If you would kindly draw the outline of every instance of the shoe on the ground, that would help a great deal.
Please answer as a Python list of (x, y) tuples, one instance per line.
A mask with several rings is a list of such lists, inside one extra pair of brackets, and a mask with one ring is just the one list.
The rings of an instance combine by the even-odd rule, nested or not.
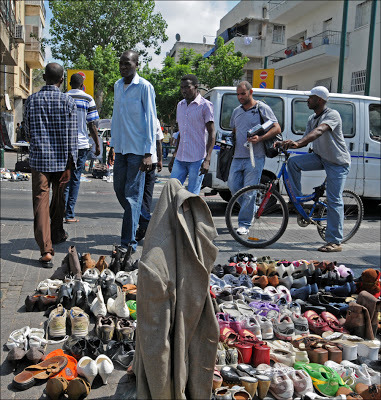
[(262, 315), (257, 315), (256, 317), (261, 329), (262, 339), (264, 340), (268, 340), (273, 338), (274, 336), (273, 325), (270, 320), (266, 317)]
[(303, 316), (299, 314), (296, 313), (292, 313), (290, 317), (294, 325), (295, 332), (295, 335), (300, 335), (304, 336), (309, 335), (309, 327), (307, 319)]
[(88, 314), (85, 313), (81, 308), (77, 307), (72, 307), (69, 312), (69, 316), (71, 324), (71, 334), (78, 337), (84, 337), (88, 334), (89, 324), (90, 323)]
[(116, 325), (116, 336), (118, 341), (127, 340), (133, 340), (134, 336), (135, 328), (135, 323), (130, 320), (127, 318), (117, 318)]
[(100, 315), (98, 315), (97, 318), (95, 327), (96, 331), (96, 335), (105, 343), (109, 342), (113, 338), (115, 329), (115, 321), (113, 317), (108, 317)]
[(295, 333), (295, 330), (294, 325), (290, 317), (286, 314), (280, 315), (282, 314), (278, 314), (278, 317), (273, 319), (273, 328), (275, 336), (279, 339), (289, 341), (291, 340)]
[(342, 251), (342, 247), (340, 244), (332, 243), (328, 243), (318, 248), (317, 250), (321, 252), (340, 252)]
[(66, 335), (66, 328), (67, 310), (61, 305), (63, 304), (58, 304), (57, 308), (54, 309), (50, 312), (48, 324), (49, 334), (52, 337), (61, 337)]
[(249, 233), (249, 229), (243, 226), (242, 226), (240, 227), (236, 230), (236, 233), (239, 235), (247, 235)]
[(286, 373), (279, 371), (272, 378), (269, 390), (272, 395), (278, 400), (289, 400), (293, 398), (294, 389), (294, 385), (292, 380), (288, 376)]
[(356, 392), (360, 394), (363, 399), (366, 400), (381, 399), (381, 385), (379, 384), (366, 385), (361, 383), (360, 383), (356, 385)]
[(99, 315), (105, 316), (107, 313), (107, 311), (103, 296), (101, 289), (101, 288), (98, 284), (97, 288), (96, 297), (92, 303), (90, 307), (91, 312), (97, 317)]

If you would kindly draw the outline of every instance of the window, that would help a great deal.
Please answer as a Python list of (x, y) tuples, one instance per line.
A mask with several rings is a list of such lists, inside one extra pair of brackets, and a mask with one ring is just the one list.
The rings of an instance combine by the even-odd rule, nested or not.
[(246, 79), (252, 86), (253, 82), (253, 71), (251, 70), (247, 70), (246, 73)]
[(285, 30), (285, 26), (283, 25), (274, 25), (273, 28), (273, 38), (272, 42), (275, 43), (280, 44), (284, 44)]
[(370, 135), (371, 139), (372, 139), (376, 141), (381, 142), (381, 105), (379, 104), (370, 104), (369, 107), (369, 123)]
[[(231, 130), (230, 125), (230, 121), (233, 110), (240, 104), (235, 93), (223, 94), (221, 109), (220, 125), (221, 129), (226, 130)], [(267, 104), (273, 111), (283, 131), (284, 121), (284, 108), (283, 99), (279, 97), (273, 96), (261, 95), (263, 94), (257, 95), (254, 92), (254, 98), (263, 102)]]
[(323, 79), (315, 81), (315, 85), (313, 86), (323, 86), (329, 90), (327, 91), (331, 91), (332, 78), (327, 78)]
[[(327, 106), (333, 109), (338, 111), (341, 117), (342, 121), (342, 129), (345, 137), (353, 137), (355, 134), (355, 108), (353, 104), (346, 102), (331, 100), (327, 101)], [(307, 100), (295, 99), (292, 103), (292, 129), (293, 133), (300, 135), (304, 134), (309, 116), (313, 114), (313, 110), (310, 110), (307, 105)]]
[(363, 26), (369, 24), (370, 18), (370, 14), (371, 2), (372, 1), (368, 0), (364, 2), (358, 5), (357, 4), (356, 10), (355, 25), (355, 29)]
[(354, 72), (352, 73), (351, 84), (351, 92), (361, 92), (365, 90), (366, 72), (366, 70), (362, 70), (360, 71)]

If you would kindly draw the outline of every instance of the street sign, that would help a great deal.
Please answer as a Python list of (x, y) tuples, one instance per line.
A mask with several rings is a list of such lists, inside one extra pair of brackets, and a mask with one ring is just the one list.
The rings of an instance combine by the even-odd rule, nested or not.
[(268, 75), (266, 71), (261, 71), (260, 74), (260, 79), (264, 80), (266, 79)]
[(274, 69), (256, 69), (258, 70), (253, 70), (253, 87), (256, 88), (262, 88), (273, 89), (274, 87)]
[(73, 74), (78, 73), (83, 76), (84, 80), (84, 91), (88, 94), (92, 96), (94, 99), (94, 72), (95, 71), (91, 70), (67, 69), (67, 74), (68, 90), (72, 89), (70, 85), (70, 79)]

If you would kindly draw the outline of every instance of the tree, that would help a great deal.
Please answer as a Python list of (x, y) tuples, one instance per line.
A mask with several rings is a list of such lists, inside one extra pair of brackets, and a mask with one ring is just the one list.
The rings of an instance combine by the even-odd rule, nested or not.
[(196, 75), (200, 82), (200, 86), (210, 88), (217, 86), (231, 86), (235, 84), (235, 81), (241, 79), (243, 72), (243, 66), (247, 63), (249, 59), (234, 51), (235, 47), (233, 42), (225, 45), (222, 38), (218, 38), (218, 46), (215, 54), (208, 59), (204, 58), (202, 54), (198, 54), (192, 49), (181, 49), (179, 60), (176, 64), (175, 59), (168, 56), (163, 63), (163, 67), (161, 70), (151, 69), (147, 65), (138, 73), (152, 83), (155, 89), (156, 95), (156, 102), (159, 118), (163, 119), (166, 124), (174, 125), (176, 118), (176, 107), (178, 102), (183, 99), (180, 89), (180, 85), (181, 77), (191, 73)]
[(124, 50), (132, 49), (139, 50), (140, 54), (147, 58), (147, 49), (152, 47), (156, 49), (155, 53), (159, 55), (161, 50), (159, 43), (168, 39), (165, 33), (167, 25), (160, 13), (154, 13), (155, 2), (151, 0), (68, 0), (50, 0), (49, 5), (52, 11), (53, 17), (50, 22), (50, 33), (52, 37), (49, 41), (52, 47), (52, 54), (54, 58), (67, 62), (77, 62), (81, 54), (90, 59), (98, 45), (105, 49), (111, 42), (113, 50), (120, 55)]
[(112, 47), (112, 44), (110, 44), (104, 48), (100, 46), (97, 46), (93, 54), (90, 58), (86, 58), (83, 54), (79, 56), (78, 61), (73, 64), (73, 69), (83, 69), (94, 70), (95, 100), (99, 114), (100, 114), (101, 118), (108, 118), (112, 116), (113, 98), (113, 87), (115, 82), (120, 78), (119, 71), (119, 59), (115, 51)]

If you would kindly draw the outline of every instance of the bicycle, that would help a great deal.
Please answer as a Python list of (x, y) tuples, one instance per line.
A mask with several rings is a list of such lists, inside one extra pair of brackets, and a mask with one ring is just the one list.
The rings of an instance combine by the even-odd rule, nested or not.
[[(297, 222), (300, 227), (305, 227), (312, 224), (316, 226), (320, 236), (324, 241), (327, 221), (327, 203), (322, 198), (325, 192), (326, 180), (319, 186), (315, 187), (312, 194), (300, 196), (295, 196), (290, 185), (288, 176), (287, 165), (290, 154), (287, 150), (280, 149), (285, 156), (285, 160), (276, 178), (267, 183), (244, 187), (233, 196), (228, 203), (225, 215), (226, 222), (229, 232), (235, 240), (247, 247), (254, 248), (264, 248), (279, 240), (286, 230), (289, 219), (288, 207), (284, 199), (277, 189), (282, 178), (289, 198), (297, 214)], [(359, 195), (349, 190), (343, 190), (344, 210), (343, 238), (342, 243), (346, 242), (354, 236), (360, 227), (363, 217), (363, 205)], [(251, 225), (247, 234), (239, 234), (235, 231), (238, 227), (238, 213), (243, 203), (251, 219)], [(308, 209), (302, 205), (313, 200), (312, 208)]]

